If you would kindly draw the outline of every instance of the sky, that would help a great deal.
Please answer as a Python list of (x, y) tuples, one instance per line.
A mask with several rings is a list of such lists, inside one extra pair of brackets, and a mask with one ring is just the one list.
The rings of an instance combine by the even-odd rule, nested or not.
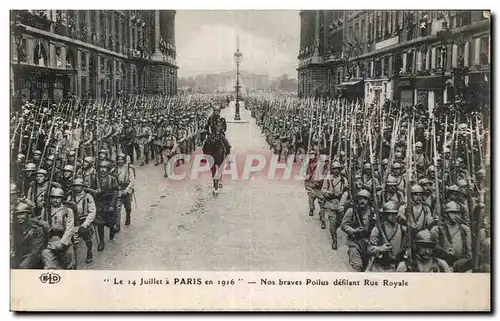
[(236, 68), (233, 58), (237, 45), (237, 38), (239, 34), (239, 44), (243, 59), (239, 69), (258, 74), (266, 74), (270, 77), (277, 77), (287, 73), (292, 79), (297, 77), (296, 69), (298, 65), (297, 57), (299, 48), (300, 32), (300, 21), (299, 12), (295, 10), (279, 11), (274, 10), (214, 11), (178, 10), (176, 16), (176, 38), (177, 62), (179, 66), (178, 77), (190, 77), (200, 74), (217, 73), (235, 70)]

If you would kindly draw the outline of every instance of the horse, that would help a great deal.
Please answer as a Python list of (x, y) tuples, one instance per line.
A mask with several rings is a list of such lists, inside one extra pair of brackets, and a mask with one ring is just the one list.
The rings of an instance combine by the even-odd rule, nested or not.
[(227, 152), (222, 142), (222, 133), (211, 133), (207, 138), (203, 147), (203, 154), (211, 156), (210, 162), (210, 169), (212, 174), (213, 184), (214, 189), (212, 193), (214, 195), (218, 195), (220, 187), (221, 189), (223, 186), (220, 182), (220, 173), (218, 173), (221, 165), (222, 165), (228, 153)]

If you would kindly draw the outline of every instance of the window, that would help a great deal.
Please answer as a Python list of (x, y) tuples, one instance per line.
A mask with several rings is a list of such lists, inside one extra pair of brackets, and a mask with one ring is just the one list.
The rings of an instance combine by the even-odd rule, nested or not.
[(383, 59), (383, 76), (388, 78), (389, 76), (389, 57)]
[(442, 69), (443, 67), (443, 52), (444, 54), (443, 47), (442, 49), (439, 45), (437, 48), (436, 46), (436, 59), (435, 68), (438, 69)]
[(413, 51), (409, 51), (407, 54), (407, 58), (406, 71), (410, 73), (412, 73), (414, 68), (413, 69), (414, 57), (415, 56)]
[(371, 41), (372, 40), (373, 30), (373, 15), (370, 15), (368, 19), (368, 28), (367, 37), (367, 41)]
[(480, 38), (480, 52), (479, 61), (481, 66), (485, 66), (489, 64), (489, 37), (487, 36)]
[(401, 90), (401, 106), (402, 108), (412, 106), (414, 102), (414, 96), (413, 98), (414, 90), (410, 90), (404, 89), (406, 90)]
[(470, 24), (471, 24), (471, 16), (472, 12), (470, 11), (464, 11), (462, 12), (458, 12), (456, 16), (456, 27), (458, 28), (466, 26)]
[(457, 45), (457, 66), (458, 68), (462, 68), (466, 65), (464, 65), (465, 60), (465, 43), (464, 43)]
[(61, 47), (55, 47), (55, 53), (56, 57), (55, 58), (56, 62), (56, 66), (58, 67), (62, 67), (63, 64), (62, 59), (62, 55), (61, 51), (62, 51)]
[(402, 56), (400, 53), (395, 53), (394, 56), (394, 69), (393, 73), (394, 75), (398, 75), (402, 73), (403, 69), (403, 65)]
[(87, 69), (87, 54), (84, 52), (82, 52), (81, 55), (81, 70), (86, 71)]
[(381, 78), (382, 74), (382, 63), (380, 59), (377, 59), (374, 63), (374, 76), (377, 80), (377, 78)]

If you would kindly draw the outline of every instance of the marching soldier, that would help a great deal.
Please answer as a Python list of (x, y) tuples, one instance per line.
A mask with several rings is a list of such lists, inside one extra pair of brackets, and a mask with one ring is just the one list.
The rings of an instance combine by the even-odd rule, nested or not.
[(30, 196), (29, 189), (35, 181), (36, 177), (36, 173), (37, 169), (35, 164), (33, 163), (27, 163), (25, 167), (23, 173), (23, 177), (21, 187), (21, 192), (23, 196)]
[(92, 263), (93, 259), (93, 254), (92, 250), (93, 246), (92, 241), (93, 231), (93, 225), (96, 215), (96, 207), (92, 195), (84, 191), (84, 181), (80, 178), (75, 178), (72, 183), (72, 191), (67, 200), (75, 203), (77, 211), (76, 216), (77, 220), (75, 223), (75, 233), (84, 240), (87, 248), (87, 252), (86, 263)]
[[(363, 187), (368, 190), (374, 195), (381, 189), (381, 186), (379, 182), (376, 178), (372, 176), (372, 169), (370, 163), (365, 163), (363, 166), (363, 171), (362, 175), (363, 183)], [(371, 190), (373, 189), (373, 184), (375, 187), (375, 191)], [(374, 184), (372, 182), (372, 179), (374, 179)]]
[(397, 189), (398, 183), (397, 179), (393, 176), (389, 176), (387, 179), (385, 189), (378, 192), (377, 191), (377, 196), (378, 204), (384, 204), (390, 201), (394, 202), (396, 204), (400, 205), (405, 202), (404, 201), (404, 196), (403, 192), (402, 192)]
[(49, 187), (49, 183), (47, 179), (47, 171), (43, 169), (39, 169), (36, 173), (35, 181), (33, 181), (28, 191), (28, 198), (34, 205), (34, 210), (35, 216), (40, 216), (41, 213), (46, 204), (46, 199), (48, 195)]
[(321, 175), (322, 175), (321, 170), (322, 170), (319, 166), (318, 156), (315, 151), (311, 150), (310, 153), (310, 157), (307, 169), (304, 183), (306, 191), (308, 196), (309, 210), (309, 216), (314, 216), (315, 204), (316, 199), (321, 203), (321, 196), (322, 198), (321, 189), (323, 183)]
[(400, 262), (397, 268), (397, 272), (415, 272), (428, 273), (451, 272), (450, 268), (446, 261), (441, 259), (436, 256), (436, 250), (437, 242), (435, 238), (429, 230), (425, 229), (420, 231), (416, 234), (414, 242), (415, 246), (415, 257), (413, 263), (411, 257), (409, 261), (404, 260)]
[(47, 237), (46, 233), (42, 227), (31, 219), (34, 209), (32, 203), (28, 200), (20, 200), (15, 207), (14, 212), (12, 231), (13, 235), (13, 249), (11, 249), (11, 267), (15, 269), (36, 269), (41, 268), (41, 254), (47, 243)]
[[(418, 185), (414, 185), (411, 189), (411, 204), (403, 204), (399, 209), (398, 220), (402, 225), (411, 224), (411, 231), (415, 234), (422, 230), (426, 229), (430, 229), (437, 221), (437, 217), (433, 217), (431, 210), (424, 201), (424, 191), (422, 187)], [(411, 207), (410, 214), (410, 222), (407, 222), (406, 217), (406, 209), (407, 205)]]
[(124, 120), (123, 134), (121, 138), (121, 144), (122, 152), (129, 156), (131, 165), (132, 164), (134, 164), (134, 148), (136, 137), (136, 132), (134, 127), (129, 124), (131, 123), (127, 120)]
[(74, 234), (75, 220), (75, 214), (72, 209), (62, 204), (64, 193), (61, 188), (52, 188), (50, 192), (50, 205), (49, 210), (43, 209), (41, 217), (47, 217), (50, 227), (50, 236), (47, 248), (42, 251), (42, 258), (44, 263), (45, 269), (76, 269), (75, 255), (72, 240)]
[(62, 176), (59, 182), (60, 184), (60, 188), (68, 195), (70, 194), (71, 186), (73, 182), (74, 177), (73, 179), (74, 167), (71, 165), (65, 165), (63, 169)]
[(111, 165), (110, 161), (102, 161), (99, 168), (99, 172), (91, 184), (91, 192), (95, 195), (96, 211), (96, 220), (99, 240), (98, 251), (103, 251), (105, 247), (104, 234), (105, 227), (109, 227), (109, 236), (110, 240), (113, 240), (115, 235), (116, 215), (116, 208), (119, 186), (116, 176), (110, 175)]
[(139, 152), (140, 162), (140, 166), (144, 166), (144, 164), (148, 164), (149, 162), (149, 143), (151, 142), (152, 138), (152, 132), (150, 127), (147, 123), (147, 119), (143, 119), (142, 121), (142, 125), (139, 132), (138, 139)]
[(450, 201), (444, 207), (443, 224), (438, 226), (434, 226), (431, 231), (438, 242), (439, 246), (446, 251), (448, 258), (447, 262), (452, 266), (454, 272), (464, 272), (471, 269), (472, 248), (471, 233), (470, 227), (461, 223), (460, 207), (456, 202)]
[(337, 240), (337, 229), (339, 228), (342, 221), (342, 216), (343, 212), (341, 212), (339, 205), (340, 200), (343, 194), (347, 194), (349, 188), (347, 179), (339, 174), (343, 167), (339, 162), (333, 162), (331, 165), (331, 174), (324, 180), (321, 192), (323, 193), (324, 205), (323, 204), (324, 211), (320, 211), (320, 218), (322, 223), (321, 227), (322, 229), (326, 228), (325, 219), (325, 211), (328, 215), (330, 232), (332, 239), (332, 249), (336, 251), (338, 247)]
[[(177, 140), (172, 131), (172, 127), (168, 126), (166, 129), (166, 131), (162, 141), (162, 154), (164, 162), (164, 178), (168, 177), (168, 167), (170, 159), (176, 154), (178, 145)], [(171, 166), (174, 164), (170, 164)]]
[(350, 265), (355, 271), (360, 272), (364, 271), (368, 265), (367, 249), (370, 233), (375, 223), (375, 211), (369, 204), (372, 195), (366, 190), (361, 190), (356, 195), (356, 203), (353, 207), (348, 208), (341, 224), (341, 228), (347, 235), (347, 241), (349, 261)]
[(116, 207), (117, 211), (117, 218), (116, 231), (119, 232), (121, 228), (121, 214), (122, 204), (124, 205), (126, 213), (126, 217), (125, 224), (126, 226), (130, 225), (131, 221), (132, 201), (132, 196), (134, 192), (135, 174), (135, 170), (130, 164), (126, 164), (125, 158), (127, 157), (122, 153), (118, 155), (117, 162), (117, 167), (116, 176), (117, 176), (120, 189), (118, 196), (118, 199)]
[(373, 264), (368, 270), (372, 272), (395, 272), (397, 267), (403, 256), (405, 250), (403, 246), (404, 236), (404, 228), (395, 220), (398, 213), (399, 204), (392, 201), (387, 201), (383, 206), (380, 215), (381, 225), (373, 228), (370, 235), (370, 245), (368, 248), (368, 252), (373, 258)]

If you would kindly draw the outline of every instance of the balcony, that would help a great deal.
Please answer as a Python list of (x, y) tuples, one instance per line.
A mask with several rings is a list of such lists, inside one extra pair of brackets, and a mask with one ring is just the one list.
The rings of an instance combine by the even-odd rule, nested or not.
[(54, 25), (54, 33), (58, 34), (59, 35), (67, 37), (71, 37), (71, 29), (67, 26), (63, 24), (60, 22), (56, 22)]
[[(37, 15), (33, 14), (26, 10), (22, 10), (17, 12), (19, 20), (20, 23), (42, 30), (46, 31), (50, 31), (51, 22), (45, 14), (45, 16)], [(43, 14), (42, 10), (40, 14)]]

